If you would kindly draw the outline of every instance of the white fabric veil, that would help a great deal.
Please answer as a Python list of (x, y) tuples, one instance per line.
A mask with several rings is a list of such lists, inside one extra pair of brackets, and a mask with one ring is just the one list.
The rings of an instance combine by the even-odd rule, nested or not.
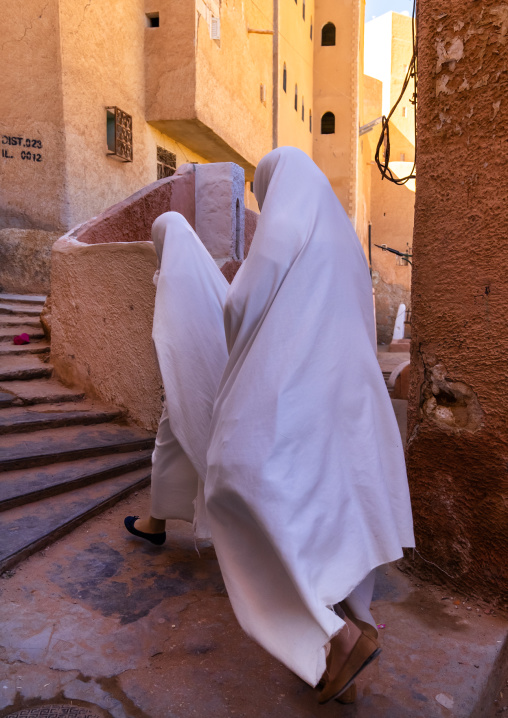
[(325, 176), (301, 150), (281, 147), (265, 156), (256, 170), (254, 190), (262, 210), (250, 252), (229, 289), (223, 313), (229, 356), (214, 405), (208, 453), (205, 497), (214, 543), (235, 614), (245, 631), (304, 680), (315, 686), (325, 670), (325, 645), (345, 624), (329, 607), (347, 597), (374, 567), (401, 557), (401, 546), (414, 546), (410, 503), (401, 438), (376, 356), (371, 284), (365, 256), (351, 225)]
[(206, 451), (214, 398), (227, 360), (227, 354), (223, 324), (223, 307), (228, 285), (216, 264), (184, 217), (176, 212), (169, 212), (158, 217), (152, 227), (152, 237), (160, 265), (157, 287), (152, 336), (155, 346), (166, 397), (166, 406), (161, 418), (153, 460), (151, 515), (156, 518), (194, 520), (196, 538), (210, 538), (203, 496), (203, 484), (206, 473)]

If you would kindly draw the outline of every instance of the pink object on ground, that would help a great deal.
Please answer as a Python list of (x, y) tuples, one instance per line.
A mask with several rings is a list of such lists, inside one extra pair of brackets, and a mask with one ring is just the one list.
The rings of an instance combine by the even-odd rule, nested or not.
[(24, 333), (21, 334), (14, 337), (13, 341), (15, 345), (21, 345), (25, 344), (30, 343), (30, 338), (28, 334)]

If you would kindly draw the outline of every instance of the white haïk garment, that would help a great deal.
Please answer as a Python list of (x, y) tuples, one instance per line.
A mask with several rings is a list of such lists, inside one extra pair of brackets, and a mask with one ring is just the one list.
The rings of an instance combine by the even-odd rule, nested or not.
[(403, 546), (414, 546), (410, 501), (400, 434), (376, 356), (371, 283), (365, 255), (349, 221), (325, 176), (302, 151), (292, 148), (279, 148), (266, 155), (256, 170), (254, 190), (262, 210), (251, 249), (227, 293), (224, 318), (229, 357), (214, 404), (207, 459), (205, 499), (213, 540), (232, 606), (242, 627), (249, 635), (309, 684), (316, 685), (325, 670), (325, 645), (345, 624), (329, 607), (349, 596), (376, 566), (400, 558)]
[(158, 217), (152, 227), (152, 237), (160, 264), (157, 285), (152, 336), (154, 342), (166, 396), (165, 407), (160, 421), (152, 463), (151, 514), (154, 518), (194, 520), (196, 538), (210, 538), (203, 497), (203, 483), (205, 479), (207, 443), (214, 399), (227, 359), (223, 320), (223, 305), (229, 284), (185, 218), (177, 212), (168, 212)]

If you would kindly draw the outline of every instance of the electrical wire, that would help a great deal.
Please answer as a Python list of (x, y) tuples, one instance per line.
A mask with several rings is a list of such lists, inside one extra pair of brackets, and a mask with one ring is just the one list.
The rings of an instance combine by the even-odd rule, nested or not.
[[(375, 161), (382, 175), (382, 179), (386, 179), (397, 185), (405, 185), (410, 179), (415, 179), (416, 153), (416, 114), (417, 92), (417, 43), (416, 20), (416, 0), (413, 0), (412, 23), (412, 44), (413, 54), (409, 65), (406, 74), (400, 94), (398, 98), (387, 116), (382, 117), (382, 124), (380, 137), (376, 148), (375, 157)], [(412, 78), (414, 83), (413, 93), (410, 102), (414, 106), (415, 120), (415, 157), (411, 172), (408, 176), (401, 178), (397, 178), (393, 173), (389, 167), (390, 157), (390, 120), (397, 107), (401, 101), (411, 81)], [(382, 161), (380, 157), (382, 147), (384, 150), (384, 158)]]

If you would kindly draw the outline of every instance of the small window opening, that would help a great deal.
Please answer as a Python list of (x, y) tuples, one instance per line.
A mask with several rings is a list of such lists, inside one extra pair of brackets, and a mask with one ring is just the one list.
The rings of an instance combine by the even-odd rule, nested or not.
[(151, 13), (147, 13), (146, 15), (147, 21), (147, 26), (151, 28), (158, 28), (160, 25), (159, 16), (159, 12), (155, 12)]
[(312, 42), (313, 36), (313, 19), (311, 15), (310, 24), (310, 38)]
[(301, 118), (303, 122), (305, 119), (304, 101), (304, 97), (302, 95), (301, 110)]
[(302, 15), (304, 21), (305, 19), (305, 0), (303, 0), (302, 7)]
[(210, 22), (210, 36), (212, 40), (220, 40), (221, 36), (220, 25), (220, 18), (212, 15)]
[(405, 160), (405, 153), (401, 152), (403, 153), (400, 153), (400, 161), (404, 162)]
[(236, 203), (236, 207), (235, 218), (236, 222), (235, 235), (235, 252), (237, 260), (241, 260), (241, 238), (240, 215), (240, 202), (237, 197)]
[(312, 113), (310, 109), (309, 112), (309, 130), (312, 134)]
[(331, 112), (326, 112), (321, 119), (321, 134), (335, 134), (335, 115)]
[(283, 71), (283, 88), (284, 92), (287, 92), (287, 72), (286, 65), (284, 62)]
[(117, 157), (125, 162), (133, 162), (133, 147), (132, 116), (115, 106), (110, 106), (106, 108), (106, 137), (107, 141), (108, 155)]
[(115, 153), (115, 116), (114, 111), (107, 110), (106, 120), (107, 126), (107, 145), (108, 149), (111, 153)]
[(250, 192), (253, 193), (254, 193), (254, 182), (252, 181), (248, 184), (250, 184)]
[(176, 170), (176, 154), (175, 154), (157, 145), (157, 178), (158, 180), (163, 178), (172, 176)]
[(402, 107), (402, 117), (407, 117), (407, 107)]
[(298, 108), (298, 88), (296, 84), (295, 85), (295, 91), (294, 104), (294, 108), (297, 112)]
[(336, 42), (336, 29), (334, 23), (328, 22), (330, 23), (325, 24), (322, 30), (322, 34), (321, 43), (322, 46), (335, 46)]

